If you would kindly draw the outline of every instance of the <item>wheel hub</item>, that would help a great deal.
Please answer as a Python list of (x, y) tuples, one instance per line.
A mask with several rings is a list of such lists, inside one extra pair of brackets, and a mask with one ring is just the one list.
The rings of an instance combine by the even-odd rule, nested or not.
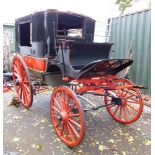
[(21, 83), (22, 85), (22, 80), (23, 79), (20, 78), (16, 79), (16, 84), (18, 87)]
[(121, 98), (112, 97), (112, 103), (118, 105), (122, 105), (123, 102)]
[(61, 112), (62, 119), (65, 121), (68, 119), (68, 115), (66, 111), (62, 111), (64, 112)]

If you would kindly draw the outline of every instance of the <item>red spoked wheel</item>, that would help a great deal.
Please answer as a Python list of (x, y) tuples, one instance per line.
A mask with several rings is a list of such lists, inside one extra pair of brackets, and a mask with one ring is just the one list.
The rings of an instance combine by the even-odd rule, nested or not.
[(56, 132), (59, 137), (66, 145), (70, 147), (74, 147), (78, 145), (81, 141), (83, 139), (85, 130), (84, 123), (84, 117), (82, 108), (80, 103), (74, 92), (69, 88), (65, 86), (61, 86), (57, 88), (56, 88), (51, 96), (50, 105), (50, 110), (52, 122)]
[[(107, 109), (107, 110), (114, 120), (115, 120), (120, 123), (125, 124), (129, 124), (135, 122), (141, 115), (143, 108), (141, 93), (140, 93), (139, 89), (135, 88), (130, 89), (126, 88), (125, 89), (113, 90), (108, 90), (107, 92), (108, 96), (105, 96), (105, 102)], [(117, 86), (124, 85), (134, 85), (132, 82), (126, 79), (121, 79), (114, 81), (114, 83), (113, 84)], [(113, 103), (112, 105), (107, 105), (110, 104)], [(116, 99), (117, 98), (119, 99)]]
[(14, 57), (12, 63), (12, 71), (13, 75), (14, 87), (20, 100), (24, 107), (28, 109), (29, 108), (31, 107), (33, 100), (33, 90), (32, 85), (30, 80), (30, 76), (26, 65), (21, 56), (17, 55), (15, 56)]

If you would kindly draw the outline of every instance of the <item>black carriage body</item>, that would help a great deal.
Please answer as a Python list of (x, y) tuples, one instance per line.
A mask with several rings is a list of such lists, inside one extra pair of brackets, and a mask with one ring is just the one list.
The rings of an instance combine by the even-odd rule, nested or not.
[[(57, 54), (55, 47), (55, 45), (58, 45), (58, 40), (67, 38), (68, 36), (68, 39), (76, 41), (84, 41), (91, 42), (93, 41), (93, 37), (95, 25), (95, 20), (91, 19), (91, 18), (73, 13), (67, 12), (62, 12), (55, 10), (46, 10), (48, 11), (39, 12), (20, 18), (16, 20), (16, 51), (20, 52), (23, 54), (29, 55), (40, 58), (48, 57), (49, 58), (53, 58), (58, 55)], [(82, 36), (80, 37), (70, 37), (65, 34), (65, 31), (71, 30), (72, 29), (78, 29), (82, 31)]]
[[(57, 84), (61, 84), (62, 81), (56, 81), (62, 79), (62, 77), (81, 78), (92, 76), (102, 76), (106, 74), (115, 74), (132, 63), (132, 61), (126, 60), (114, 60), (108, 61), (109, 57), (109, 53), (112, 45), (112, 43), (93, 43), (94, 38), (95, 20), (89, 17), (69, 12), (62, 12), (55, 10), (46, 10), (48, 11), (39, 12), (20, 18), (16, 20), (16, 50), (23, 58), (30, 71), (37, 72), (40, 76), (44, 75), (49, 76), (49, 79), (55, 79)], [(113, 70), (114, 66), (118, 68)], [(106, 69), (103, 67), (106, 66)], [(121, 64), (121, 68), (119, 67)]]

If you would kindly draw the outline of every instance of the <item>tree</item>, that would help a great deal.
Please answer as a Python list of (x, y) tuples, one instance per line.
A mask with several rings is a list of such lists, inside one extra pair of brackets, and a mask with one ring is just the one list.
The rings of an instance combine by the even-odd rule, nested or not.
[(120, 9), (121, 13), (124, 13), (125, 9), (131, 6), (133, 4), (131, 4), (133, 0), (116, 0), (116, 4), (119, 5), (119, 11)]

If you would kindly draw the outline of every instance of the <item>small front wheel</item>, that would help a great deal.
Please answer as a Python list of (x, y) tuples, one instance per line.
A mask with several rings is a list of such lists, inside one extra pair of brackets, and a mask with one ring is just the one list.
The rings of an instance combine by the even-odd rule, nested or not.
[[(134, 122), (138, 120), (138, 119), (141, 115), (143, 109), (142, 98), (140, 91), (136, 88), (123, 88), (125, 89), (113, 90), (107, 90), (107, 94), (109, 94), (109, 96), (105, 96), (105, 98), (104, 98), (107, 110), (114, 120), (115, 120), (120, 123), (125, 124), (129, 124)], [(120, 86), (133, 85), (135, 84), (126, 79), (121, 79), (113, 81), (113, 84), (116, 86)]]
[(59, 86), (61, 87), (56, 88), (51, 96), (50, 105), (50, 112), (53, 125), (56, 132), (59, 137), (66, 145), (70, 147), (74, 147), (78, 145), (81, 141), (83, 139), (85, 130), (84, 123), (84, 117), (82, 108), (80, 103), (75, 93), (68, 87), (64, 86)]

